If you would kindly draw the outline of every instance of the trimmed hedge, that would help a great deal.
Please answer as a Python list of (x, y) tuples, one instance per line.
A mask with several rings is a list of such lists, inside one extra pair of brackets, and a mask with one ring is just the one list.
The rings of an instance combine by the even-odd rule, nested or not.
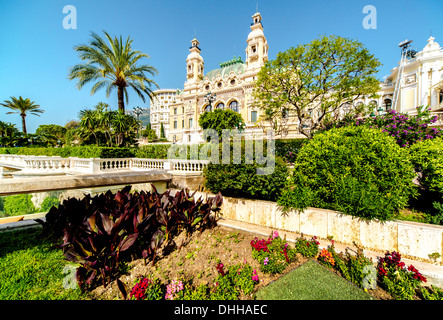
[[(246, 157), (245, 144), (243, 140), (241, 151), (241, 159), (235, 159), (233, 145), (230, 146), (230, 155), (231, 161), (228, 165), (223, 163), (223, 157), (222, 144), (219, 145), (219, 164), (211, 163), (204, 169), (205, 183), (205, 187), (213, 193), (221, 192), (222, 196), (237, 197), (276, 201), (280, 195), (281, 191), (285, 185), (289, 170), (284, 160), (277, 156), (272, 157), (267, 159), (268, 162), (264, 164), (258, 164), (254, 155)], [(267, 158), (267, 147), (265, 144), (263, 156)], [(270, 167), (270, 160), (274, 159), (275, 163), (274, 168)], [(270, 172), (267, 174), (257, 174), (257, 168), (261, 168), (262, 173)]]
[(4, 148), (0, 148), (0, 154), (32, 155), (37, 156), (59, 156), (65, 158), (69, 157), (90, 158), (119, 158), (134, 157), (134, 148), (122, 148), (100, 147), (95, 147), (90, 146), (86, 147), (64, 147), (60, 148), (50, 147), (26, 147)]
[[(50, 147), (10, 147), (0, 148), (0, 154), (6, 154), (29, 155), (40, 156), (44, 155), (49, 156), (74, 157), (85, 158), (123, 158), (130, 157), (156, 159), (168, 159), (168, 150), (173, 146), (170, 144), (156, 144), (154, 145), (146, 145), (138, 147), (128, 147), (124, 148), (110, 147), (83, 146), (79, 147), (64, 147), (60, 148)], [(288, 140), (275, 140), (275, 154), (288, 162), (292, 162), (303, 144), (308, 140), (305, 139), (292, 139)], [(179, 156), (180, 152), (183, 148), (187, 148), (187, 158), (190, 159), (199, 155), (194, 152), (198, 153), (205, 144), (200, 144), (196, 147), (195, 145), (176, 145), (176, 156)]]

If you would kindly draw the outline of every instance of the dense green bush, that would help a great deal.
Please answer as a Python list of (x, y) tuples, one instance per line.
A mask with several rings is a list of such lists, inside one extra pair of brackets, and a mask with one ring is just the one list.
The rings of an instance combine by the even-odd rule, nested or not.
[(275, 166), (274, 170), (271, 174), (261, 175), (257, 175), (257, 169), (264, 166), (256, 163), (252, 164), (245, 164), (243, 157), (243, 162), (239, 164), (215, 164), (211, 163), (204, 169), (204, 175), (206, 179), (205, 183), (205, 187), (214, 193), (222, 192), (223, 196), (238, 197), (274, 201), (278, 198), (287, 178), (288, 173), (288, 169), (284, 161), (280, 157), (275, 157)]
[(439, 137), (438, 138), (421, 141), (411, 146), (409, 150), (412, 163), (418, 175), (418, 181), (420, 185), (418, 199), (411, 199), (410, 203), (410, 207), (416, 210), (423, 212), (427, 223), (438, 224), (443, 224), (443, 138)]
[(278, 139), (276, 140), (275, 141), (275, 154), (278, 156), (283, 158), (286, 162), (293, 163), (295, 160), (298, 153), (302, 146), (308, 142), (308, 140), (306, 139)]
[(383, 221), (392, 219), (399, 209), (406, 206), (410, 197), (416, 196), (416, 189), (413, 183), (415, 175), (413, 168), (406, 150), (397, 145), (394, 139), (378, 130), (362, 126), (356, 127), (350, 126), (345, 128), (332, 129), (316, 136), (300, 150), (295, 165), (293, 175), (290, 179), (278, 202), (284, 210), (297, 209), (302, 209), (308, 206), (330, 209), (367, 219), (378, 219)]
[(438, 138), (422, 141), (417, 143), (410, 147), (410, 152), (411, 160), (416, 170), (419, 174), (419, 181), (421, 185), (425, 190), (438, 193), (443, 196), (443, 138), (439, 137)]
[(41, 212), (48, 212), (53, 206), (58, 207), (60, 203), (60, 200), (56, 197), (49, 196), (45, 198), (42, 203), (40, 209)]
[(31, 200), (33, 195), (27, 194), (19, 194), (17, 195), (13, 195), (5, 197), (3, 201), (4, 212), (5, 216), (11, 216), (22, 215), (36, 212), (36, 208)]

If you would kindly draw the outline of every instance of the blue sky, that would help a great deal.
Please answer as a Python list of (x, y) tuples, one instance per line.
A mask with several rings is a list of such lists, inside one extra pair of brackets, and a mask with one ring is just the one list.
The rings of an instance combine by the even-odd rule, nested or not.
[[(107, 99), (104, 91), (90, 96), (90, 86), (77, 90), (75, 81), (67, 80), (68, 69), (80, 61), (72, 47), (89, 42), (91, 30), (100, 34), (105, 30), (114, 35), (133, 38), (133, 48), (148, 54), (151, 58), (144, 61), (158, 68), (159, 74), (153, 78), (161, 88), (182, 88), (186, 77), (186, 59), (192, 38), (197, 34), (205, 64), (205, 73), (218, 67), (219, 62), (229, 60), (236, 56), (245, 57), (246, 39), (250, 29), (251, 16), (255, 13), (257, 4), (263, 19), (264, 31), (268, 41), (270, 59), (275, 58), (276, 54), (293, 46), (308, 43), (319, 36), (333, 34), (358, 40), (383, 63), (378, 75), (381, 80), (398, 63), (400, 55), (398, 43), (407, 38), (415, 41), (411, 44), (421, 51), (431, 33), (443, 46), (443, 24), (440, 19), (443, 6), (441, 0), (403, 1), (357, 0), (234, 0), (221, 1), (209, 0), (89, 0), (0, 0), (0, 22), (1, 38), (0, 61), (0, 102), (15, 96), (27, 97), (39, 104), (45, 112), (41, 117), (27, 116), (27, 132), (34, 132), (40, 124), (55, 124), (64, 125), (70, 120), (77, 119), (79, 110), (93, 107), (98, 101), (108, 102), (112, 109), (117, 109), (116, 91)], [(74, 5), (77, 11), (77, 29), (67, 30), (63, 28), (63, 8), (67, 5)], [(366, 15), (362, 11), (365, 5), (373, 5), (377, 10), (377, 29), (365, 29), (361, 23)], [(0, 120), (15, 123), (21, 131), (21, 124), (19, 115), (6, 115), (8, 109), (0, 107)], [(127, 109), (137, 106), (148, 106), (135, 95), (131, 95)]]

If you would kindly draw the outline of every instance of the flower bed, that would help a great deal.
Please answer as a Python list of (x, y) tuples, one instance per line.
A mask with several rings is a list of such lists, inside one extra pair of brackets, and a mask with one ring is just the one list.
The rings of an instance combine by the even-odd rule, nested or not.
[[(130, 276), (121, 278), (128, 288), (128, 299), (151, 300), (155, 299), (170, 300), (226, 300), (253, 299), (258, 291), (309, 260), (315, 260), (333, 272), (366, 291), (376, 299), (417, 299), (443, 299), (443, 291), (433, 286), (423, 287), (425, 279), (412, 265), (407, 272), (417, 281), (409, 289), (410, 295), (399, 295), (385, 284), (388, 278), (395, 282), (394, 277), (382, 278), (377, 274), (377, 266), (359, 250), (355, 254), (348, 250), (342, 253), (336, 253), (333, 240), (330, 247), (319, 250), (316, 238), (307, 239), (301, 236), (293, 246), (290, 244), (275, 231), (267, 238), (251, 238), (251, 234), (236, 232), (229, 232), (217, 227), (212, 230), (207, 230), (200, 234), (192, 234), (189, 242), (179, 250), (169, 254), (158, 261), (154, 267), (150, 265), (134, 264), (132, 269), (134, 273)], [(106, 292), (99, 290), (94, 293), (103, 298), (110, 299), (117, 297), (114, 289), (114, 296), (110, 295), (111, 287)], [(396, 283), (396, 289), (401, 288), (404, 283)], [(393, 256), (400, 257), (396, 252)], [(384, 263), (387, 258), (378, 263)], [(144, 290), (141, 294), (140, 289)]]

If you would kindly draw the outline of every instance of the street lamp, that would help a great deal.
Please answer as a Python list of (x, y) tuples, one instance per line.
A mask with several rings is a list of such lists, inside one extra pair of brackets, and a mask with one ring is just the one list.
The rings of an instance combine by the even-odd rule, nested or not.
[(383, 115), (384, 114), (383, 110), (384, 111), (382, 107), (381, 106), (377, 109), (378, 115)]
[(141, 108), (138, 106), (134, 108), (133, 109), (134, 114), (137, 116), (137, 140), (139, 137), (139, 117), (143, 112), (142, 108)]
[[(214, 94), (210, 92), (208, 92), (205, 96), (204, 95), (205, 99), (209, 104), (206, 108), (205, 111), (213, 111), (212, 110), (212, 102), (215, 101), (216, 97), (216, 94)], [(209, 107), (209, 110), (208, 109)]]

